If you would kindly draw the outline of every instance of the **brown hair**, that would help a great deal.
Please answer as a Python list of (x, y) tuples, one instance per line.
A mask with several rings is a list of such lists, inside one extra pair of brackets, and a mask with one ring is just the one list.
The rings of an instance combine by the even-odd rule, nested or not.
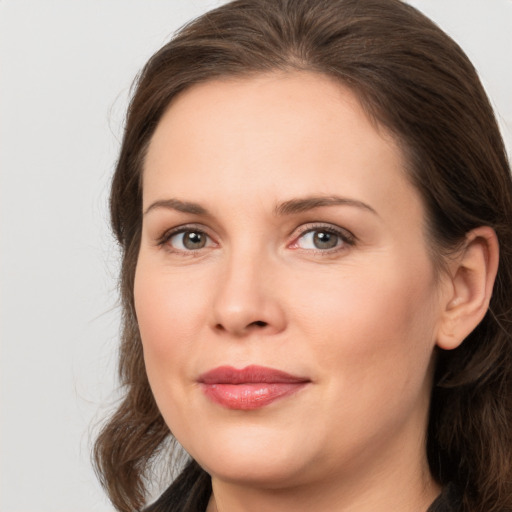
[[(483, 224), (496, 230), (500, 245), (500, 264), (489, 311), (481, 323), (455, 351), (439, 351), (428, 430), (427, 451), (432, 474), (442, 485), (452, 481), (462, 493), (464, 512), (490, 512), (512, 508), (512, 186), (507, 158), (492, 109), (471, 63), (457, 44), (418, 11), (398, 0), (238, 0), (205, 14), (182, 29), (175, 37), (151, 58), (140, 75), (128, 113), (124, 137), (111, 191), (111, 217), (113, 229), (122, 249), (121, 289), (123, 312), (123, 328), (119, 364), (120, 380), (125, 389), (124, 398), (97, 440), (94, 453), (98, 472), (117, 510), (126, 512), (140, 509), (145, 504), (147, 478), (156, 455), (171, 435), (155, 404), (146, 376), (133, 299), (133, 282), (139, 247), (142, 217), (141, 177), (146, 149), (161, 116), (177, 93), (193, 84), (226, 76), (239, 76), (278, 70), (309, 70), (333, 77), (353, 90), (371, 118), (395, 135), (408, 159), (410, 176), (425, 202), (433, 253), (440, 262), (444, 253), (457, 246), (468, 231)], [(168, 491), (167, 510), (204, 510), (211, 489), (208, 475), (192, 460)]]

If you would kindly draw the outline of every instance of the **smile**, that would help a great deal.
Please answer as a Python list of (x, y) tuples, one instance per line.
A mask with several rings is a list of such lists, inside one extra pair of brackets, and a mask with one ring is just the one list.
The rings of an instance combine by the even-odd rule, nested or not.
[(199, 381), (203, 391), (208, 398), (214, 402), (229, 409), (244, 410), (252, 410), (264, 407), (279, 399), (292, 395), (312, 381), (306, 378), (292, 375), (279, 370), (252, 365), (239, 370), (229, 366), (218, 367), (200, 376)]

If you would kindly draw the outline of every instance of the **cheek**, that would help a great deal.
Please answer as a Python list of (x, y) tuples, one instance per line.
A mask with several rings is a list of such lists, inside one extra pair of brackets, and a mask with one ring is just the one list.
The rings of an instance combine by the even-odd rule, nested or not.
[(436, 321), (435, 314), (435, 304), (436, 296), (433, 276), (430, 272), (430, 265), (425, 265), (423, 274), (409, 270), (402, 265), (395, 264), (368, 266), (364, 270), (353, 268), (334, 279), (330, 276), (317, 276), (310, 282), (304, 282), (302, 288), (310, 291), (307, 295), (296, 289), (292, 294), (296, 299), (296, 318), (300, 319), (299, 329), (309, 340), (315, 340), (314, 347), (316, 357), (335, 379), (344, 379), (344, 385), (355, 387), (367, 385), (369, 389), (385, 385), (407, 387), (413, 380), (418, 387), (424, 379), (434, 346)]
[(151, 263), (141, 258), (137, 267), (134, 286), (135, 306), (144, 352), (147, 373), (153, 388), (157, 386), (158, 381), (169, 382), (171, 379), (181, 377), (187, 366), (183, 363), (191, 358), (190, 352), (194, 348), (192, 340), (197, 340), (207, 318), (207, 297), (208, 281), (200, 276), (190, 279), (185, 277), (186, 273), (178, 273), (171, 271), (162, 271), (162, 268), (153, 269)]

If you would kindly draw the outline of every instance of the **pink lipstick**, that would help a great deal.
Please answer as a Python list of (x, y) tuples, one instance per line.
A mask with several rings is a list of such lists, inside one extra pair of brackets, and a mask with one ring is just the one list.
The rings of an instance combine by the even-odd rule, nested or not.
[(201, 375), (198, 379), (206, 396), (215, 402), (229, 409), (250, 410), (261, 408), (279, 399), (295, 393), (308, 384), (310, 380), (303, 377), (294, 376), (282, 371), (265, 367), (251, 365), (240, 370), (230, 366), (224, 366), (216, 368)]

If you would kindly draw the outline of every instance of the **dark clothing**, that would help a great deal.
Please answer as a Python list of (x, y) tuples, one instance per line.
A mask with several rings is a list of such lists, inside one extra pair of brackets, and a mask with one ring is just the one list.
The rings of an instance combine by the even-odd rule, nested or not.
[(459, 512), (461, 505), (461, 498), (454, 485), (450, 484), (445, 487), (441, 493), (431, 505), (426, 512)]

